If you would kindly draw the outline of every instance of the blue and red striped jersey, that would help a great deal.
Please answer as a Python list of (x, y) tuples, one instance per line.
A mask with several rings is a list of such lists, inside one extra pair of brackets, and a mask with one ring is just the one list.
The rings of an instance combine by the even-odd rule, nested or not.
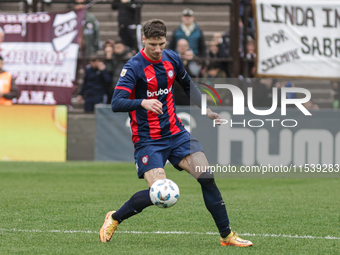
[[(111, 105), (114, 112), (129, 112), (133, 143), (142, 143), (167, 137), (181, 132), (185, 130), (184, 126), (176, 114), (173, 91), (173, 84), (176, 78), (180, 83), (187, 95), (190, 95), (190, 77), (185, 70), (182, 62), (178, 54), (171, 50), (163, 49), (161, 60), (155, 61), (150, 60), (144, 53), (143, 49), (128, 61), (122, 70), (112, 99)], [(145, 110), (141, 105), (143, 99), (158, 99), (163, 105), (163, 114), (158, 115), (150, 111)]]

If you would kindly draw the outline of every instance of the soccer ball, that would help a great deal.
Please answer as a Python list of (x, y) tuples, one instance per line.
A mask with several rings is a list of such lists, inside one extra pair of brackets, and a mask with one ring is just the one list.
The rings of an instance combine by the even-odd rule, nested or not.
[(180, 194), (179, 189), (176, 183), (169, 179), (160, 179), (153, 183), (151, 187), (149, 192), (152, 203), (161, 208), (167, 208), (173, 206), (178, 200)]

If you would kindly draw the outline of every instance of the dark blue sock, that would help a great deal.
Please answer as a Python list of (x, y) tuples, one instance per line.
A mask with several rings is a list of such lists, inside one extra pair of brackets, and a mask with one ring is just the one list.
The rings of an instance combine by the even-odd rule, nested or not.
[(124, 220), (136, 214), (140, 213), (144, 209), (149, 206), (153, 205), (153, 204), (150, 199), (149, 193), (149, 189), (147, 190), (143, 190), (136, 193), (131, 197), (129, 201), (128, 201), (118, 210), (112, 216), (112, 218), (116, 220), (120, 223)]
[(213, 174), (209, 172), (204, 172), (206, 173), (201, 174), (197, 180), (201, 185), (204, 201), (207, 208), (211, 214), (215, 222), (220, 233), (230, 233), (229, 221), (225, 205), (220, 192), (218, 188), (215, 183)]

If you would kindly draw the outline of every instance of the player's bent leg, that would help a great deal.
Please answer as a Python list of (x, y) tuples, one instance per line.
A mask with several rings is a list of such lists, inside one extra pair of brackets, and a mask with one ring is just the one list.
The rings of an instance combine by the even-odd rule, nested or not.
[(203, 196), (205, 204), (208, 210), (211, 214), (220, 233), (220, 242), (222, 246), (237, 246), (242, 247), (251, 246), (252, 242), (239, 238), (235, 232), (231, 232), (229, 225), (229, 221), (225, 205), (220, 192), (215, 182), (213, 173), (210, 171), (208, 162), (204, 153), (202, 152), (196, 152), (183, 158), (179, 165), (180, 167), (184, 169), (194, 177), (195, 177), (201, 186)]
[(101, 242), (108, 242), (111, 240), (112, 236), (117, 229), (119, 224), (124, 220), (130, 217), (139, 213), (144, 209), (149, 206), (153, 205), (150, 198), (149, 193), (149, 189), (143, 190), (136, 193), (118, 210), (109, 212), (106, 215), (104, 223), (100, 231), (100, 238)]
[[(130, 217), (139, 213), (144, 209), (149, 206), (153, 205), (150, 198), (149, 193), (149, 189), (143, 190), (136, 193), (118, 210), (109, 212), (106, 215), (104, 223), (100, 231), (100, 238), (101, 242), (108, 242), (111, 240), (112, 236), (117, 229), (119, 224), (124, 220)], [(153, 183), (159, 179), (163, 179), (166, 178), (165, 172), (163, 168), (154, 168), (144, 173), (144, 177), (150, 188)]]
[(151, 187), (154, 182), (160, 179), (164, 179), (166, 178), (166, 174), (164, 169), (162, 168), (153, 168), (155, 169), (148, 170), (148, 171), (144, 173), (144, 178), (148, 184), (149, 187)]
[[(149, 206), (154, 205), (151, 201), (149, 193), (149, 189), (145, 190), (143, 190), (136, 193), (118, 210), (112, 216), (112, 218), (116, 220), (120, 223), (124, 220), (130, 217), (139, 213), (144, 209)], [(150, 187), (157, 180), (166, 178), (166, 176), (165, 172), (163, 168), (154, 168), (144, 173), (144, 178)]]
[[(179, 166), (184, 169), (197, 179), (201, 186), (203, 196), (206, 207), (211, 214), (220, 232), (221, 236), (226, 237), (231, 233), (229, 226), (229, 221), (225, 205), (219, 190), (216, 185), (213, 174), (207, 167), (207, 171), (203, 171), (203, 166), (208, 166), (208, 162), (204, 153), (202, 152), (197, 152), (187, 156), (180, 162)], [(201, 168), (195, 168), (199, 165)], [(194, 171), (196, 169), (199, 171)]]
[(200, 151), (186, 156), (182, 159), (178, 165), (180, 167), (187, 171), (190, 174), (195, 178), (198, 179), (199, 176), (208, 169), (207, 167), (209, 166), (208, 161), (204, 153), (205, 152)]

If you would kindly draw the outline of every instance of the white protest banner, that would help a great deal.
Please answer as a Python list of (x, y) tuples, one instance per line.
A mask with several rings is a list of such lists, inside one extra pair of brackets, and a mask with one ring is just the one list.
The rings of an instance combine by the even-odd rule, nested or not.
[(340, 1), (336, 0), (287, 0), (283, 1), (271, 0), (255, 0), (257, 52), (257, 71), (256, 75), (259, 77), (304, 77), (327, 78), (340, 78)]

